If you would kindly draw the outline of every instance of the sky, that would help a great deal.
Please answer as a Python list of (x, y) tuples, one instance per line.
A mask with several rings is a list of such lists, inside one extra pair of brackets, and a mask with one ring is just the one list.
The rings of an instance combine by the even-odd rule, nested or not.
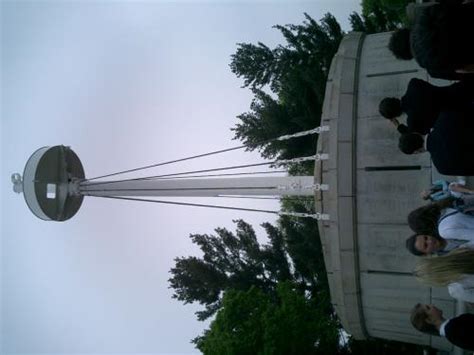
[[(236, 124), (238, 114), (248, 111), (253, 95), (229, 69), (230, 57), (239, 42), (262, 42), (271, 47), (283, 42), (281, 34), (271, 27), (276, 24), (300, 24), (304, 19), (304, 12), (319, 20), (327, 11), (334, 14), (345, 30), (349, 29), (348, 16), (354, 10), (359, 11), (359, 0), (295, 1), (1, 1), (1, 187), (0, 191), (1, 253), (1, 317), (0, 354), (88, 354), (121, 353), (186, 354), (199, 353), (189, 341), (207, 328), (208, 322), (197, 322), (194, 312), (201, 309), (198, 305), (185, 305), (173, 299), (167, 282), (174, 257), (200, 254), (188, 237), (190, 233), (211, 233), (217, 226), (234, 230), (233, 219), (242, 218), (255, 226), (260, 240), (265, 243), (264, 231), (258, 225), (266, 221), (275, 222), (275, 216), (267, 214), (128, 202), (86, 197), (79, 213), (66, 223), (46, 222), (38, 219), (29, 211), (22, 196), (13, 193), (9, 175), (22, 171), (29, 156), (39, 147), (63, 144), (71, 147), (79, 156), (89, 178), (109, 173), (239, 145), (229, 128)], [(261, 162), (258, 154), (239, 151), (151, 171), (152, 174)], [(279, 205), (274, 201), (240, 201), (219, 199), (218, 204), (275, 210)], [(209, 203), (206, 199), (194, 199), (188, 202)]]

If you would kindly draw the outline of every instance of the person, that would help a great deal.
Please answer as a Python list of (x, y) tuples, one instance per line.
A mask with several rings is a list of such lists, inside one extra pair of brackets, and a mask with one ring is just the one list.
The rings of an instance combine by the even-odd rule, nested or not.
[(459, 80), (466, 76), (471, 77), (474, 70), (474, 52), (469, 44), (474, 33), (474, 29), (471, 23), (474, 16), (474, 3), (470, 1), (464, 2), (460, 0), (447, 0), (422, 7), (416, 12), (411, 29), (405, 28), (395, 31), (392, 35), (389, 42), (389, 48), (398, 59), (408, 60), (415, 58), (419, 65), (427, 70), (430, 76), (450, 80)]
[(455, 299), (467, 302), (474, 302), (474, 250), (466, 248), (460, 248), (440, 257), (423, 258), (419, 259), (415, 268), (414, 273), (417, 279), (426, 284), (439, 287), (447, 286), (449, 294)]
[(474, 121), (471, 117), (474, 113), (473, 109), (462, 111), (445, 111), (441, 112), (432, 129), (426, 136), (426, 141), (422, 134), (411, 132), (406, 132), (401, 134), (399, 140), (399, 149), (406, 154), (417, 154), (429, 151), (432, 161), (438, 172), (444, 175), (461, 176), (469, 176), (474, 175), (474, 160), (469, 154), (474, 151)]
[(470, 248), (474, 248), (474, 216), (462, 213), (451, 207), (455, 198), (450, 197), (418, 208), (410, 212), (408, 216), (408, 225), (415, 233), (406, 240), (406, 247), (408, 251), (414, 255), (419, 256), (434, 254), (443, 255), (450, 251), (461, 247)]
[(474, 194), (474, 190), (470, 189), (465, 186), (465, 181), (459, 182), (450, 182), (446, 180), (437, 180), (427, 189), (423, 190), (420, 194), (421, 198), (425, 200), (435, 201), (439, 201), (450, 197), (459, 198), (467, 197)]
[(390, 120), (395, 119), (403, 113), (407, 114), (407, 126), (409, 132), (416, 132), (424, 135), (428, 133), (434, 125), (441, 111), (451, 110), (449, 109), (459, 110), (474, 103), (474, 81), (467, 81), (459, 82), (443, 87), (438, 87), (418, 78), (414, 78), (409, 81), (406, 92), (400, 99), (392, 97), (387, 97), (381, 100), (379, 106), (379, 111), (382, 116)]
[(433, 305), (423, 304), (418, 303), (412, 310), (410, 320), (415, 329), (430, 335), (441, 336), (446, 337), (448, 341), (457, 346), (466, 350), (474, 350), (474, 339), (473, 335), (474, 331), (474, 315), (466, 313), (452, 318), (444, 319), (442, 310)]

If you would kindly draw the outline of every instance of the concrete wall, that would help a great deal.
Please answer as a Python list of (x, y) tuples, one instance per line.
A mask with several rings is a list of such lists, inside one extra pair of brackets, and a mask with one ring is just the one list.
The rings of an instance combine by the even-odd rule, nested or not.
[(439, 175), (431, 165), (429, 154), (409, 156), (401, 153), (397, 148), (399, 134), (390, 123), (378, 114), (378, 105), (381, 99), (388, 96), (399, 97), (403, 95), (410, 79), (415, 77), (439, 84), (450, 84), (432, 80), (414, 61), (397, 61), (387, 49), (390, 32), (365, 36), (359, 33), (350, 33), (344, 38), (330, 68), (322, 117), (322, 124), (330, 126), (330, 131), (321, 135), (318, 144), (318, 153), (329, 153), (329, 160), (318, 162), (315, 171), (315, 181), (329, 184), (329, 191), (316, 194), (316, 210), (330, 214), (330, 220), (320, 223), (320, 229), (333, 304), (345, 329), (356, 338), (376, 337), (426, 345), (445, 350), (452, 350), (452, 346), (443, 338), (425, 335), (415, 330), (409, 322), (410, 311), (416, 303), (434, 303), (440, 306), (448, 317), (455, 314), (456, 305), (445, 289), (431, 288), (419, 284), (411, 274), (417, 258), (406, 252), (405, 239), (412, 234), (406, 223), (407, 214), (424, 203), (419, 196), (420, 191), (430, 185), (431, 181)]

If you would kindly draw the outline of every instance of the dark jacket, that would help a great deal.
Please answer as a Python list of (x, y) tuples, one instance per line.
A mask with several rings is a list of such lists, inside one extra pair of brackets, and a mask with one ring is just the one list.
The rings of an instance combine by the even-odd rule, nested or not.
[(474, 314), (463, 314), (457, 317), (456, 317), (449, 320), (445, 327), (445, 331), (446, 337), (451, 343), (461, 348), (468, 350), (474, 350)]
[(433, 129), (427, 136), (427, 149), (430, 153), (434, 165), (441, 174), (459, 176), (474, 176), (474, 110), (470, 109), (463, 112), (457, 111), (446, 111), (441, 113), (435, 123)]
[[(415, 22), (410, 32), (410, 42), (413, 54), (416, 60), (420, 66), (427, 69), (430, 74), (437, 77), (444, 76), (456, 76), (455, 71), (469, 64), (474, 64), (474, 48), (472, 45), (472, 41), (474, 34), (474, 27), (472, 23), (474, 16), (474, 3), (460, 4), (460, 1), (444, 1), (441, 3), (425, 7), (416, 17)], [(442, 77), (448, 79), (453, 79), (451, 78)]]
[(416, 132), (424, 135), (428, 133), (434, 125), (441, 111), (456, 110), (462, 111), (466, 105), (471, 105), (474, 100), (474, 81), (458, 82), (444, 87), (435, 86), (421, 79), (414, 78), (410, 80), (406, 92), (401, 99), (401, 110), (407, 114), (407, 124), (409, 132)]

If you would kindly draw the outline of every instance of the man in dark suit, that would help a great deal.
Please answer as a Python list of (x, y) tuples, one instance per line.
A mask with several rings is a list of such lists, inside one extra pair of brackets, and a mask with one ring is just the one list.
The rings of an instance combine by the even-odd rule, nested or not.
[(442, 317), (442, 311), (433, 305), (417, 304), (413, 309), (411, 313), (411, 324), (418, 330), (431, 335), (443, 336), (454, 345), (467, 350), (474, 350), (474, 314), (463, 314), (454, 318), (446, 319)]
[(459, 80), (466, 76), (472, 77), (474, 70), (474, 52), (469, 44), (474, 34), (474, 28), (471, 24), (474, 13), (474, 3), (470, 0), (443, 0), (438, 3), (434, 2), (428, 6), (422, 7), (416, 14), (411, 29), (404, 28), (394, 32), (389, 43), (389, 48), (398, 59), (410, 60), (414, 57), (420, 66), (427, 70), (430, 76), (450, 80)]
[(459, 82), (446, 86), (438, 87), (418, 78), (414, 78), (409, 81), (406, 92), (400, 99), (391, 97), (384, 98), (379, 105), (379, 111), (382, 116), (390, 120), (397, 126), (398, 120), (393, 121), (404, 112), (407, 116), (407, 124), (409, 132), (416, 132), (424, 135), (428, 133), (434, 125), (441, 111), (452, 110), (463, 110), (463, 107), (471, 105), (474, 101), (474, 81), (467, 81)]
[(426, 147), (424, 136), (418, 133), (405, 132), (400, 136), (399, 143), (400, 150), (406, 154), (416, 154), (428, 151), (437, 170), (442, 174), (456, 176), (474, 176), (474, 159), (472, 155), (474, 151), (474, 110), (472, 109), (461, 111), (449, 111), (441, 112), (431, 131), (426, 137)]

